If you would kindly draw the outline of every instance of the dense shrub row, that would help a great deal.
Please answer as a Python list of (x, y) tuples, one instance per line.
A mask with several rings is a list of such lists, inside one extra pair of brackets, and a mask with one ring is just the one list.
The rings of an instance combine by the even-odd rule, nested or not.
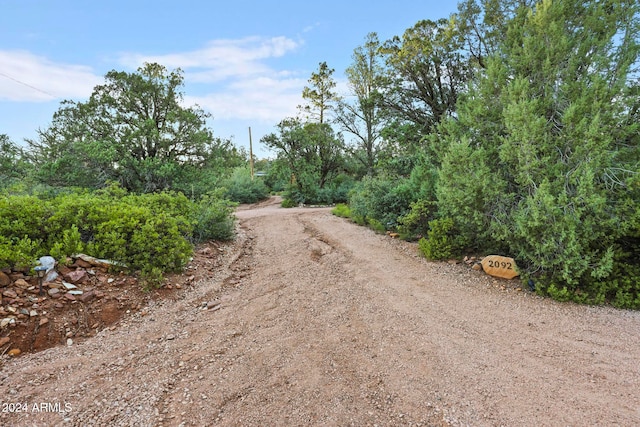
[(157, 283), (163, 272), (181, 271), (192, 255), (192, 245), (204, 239), (232, 239), (234, 227), (233, 204), (222, 198), (220, 192), (203, 197), (199, 202), (193, 202), (180, 193), (129, 194), (117, 185), (93, 192), (83, 191), (64, 193), (51, 197), (32, 195), (0, 195), (0, 268), (9, 267), (24, 269), (32, 267), (40, 256), (51, 255), (63, 262), (74, 253), (82, 253), (119, 262), (140, 273), (148, 281)]

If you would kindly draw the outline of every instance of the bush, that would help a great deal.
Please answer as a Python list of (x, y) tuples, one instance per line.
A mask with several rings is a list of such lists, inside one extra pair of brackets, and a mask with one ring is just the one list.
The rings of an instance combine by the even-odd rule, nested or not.
[(220, 191), (211, 193), (202, 197), (200, 201), (196, 204), (191, 218), (194, 224), (193, 238), (195, 243), (209, 240), (229, 240), (233, 238), (235, 227), (235, 218), (233, 215), (235, 204), (227, 200), (220, 197)]
[(299, 205), (295, 201), (288, 198), (284, 198), (281, 203), (281, 206), (284, 208), (291, 208), (296, 207)]
[(344, 218), (350, 218), (351, 216), (351, 212), (349, 206), (345, 204), (341, 203), (339, 203), (332, 209), (331, 213), (336, 216)]
[(227, 179), (222, 182), (222, 186), (226, 188), (225, 197), (232, 201), (240, 203), (255, 203), (268, 197), (269, 191), (263, 180), (260, 178), (251, 179), (250, 170), (245, 167), (239, 167), (234, 170), (230, 178)]
[(368, 226), (373, 230), (378, 233), (382, 234), (386, 231), (386, 227), (381, 223), (375, 219), (372, 218), (368, 220)]
[(429, 229), (429, 222), (433, 220), (437, 211), (437, 203), (430, 200), (419, 200), (411, 204), (411, 211), (398, 219), (398, 231), (402, 239), (412, 240), (416, 237), (420, 238), (426, 236)]
[(44, 255), (51, 255), (60, 260), (79, 252), (120, 262), (139, 272), (151, 284), (157, 283), (163, 272), (182, 270), (192, 253), (191, 243), (209, 239), (224, 240), (233, 238), (235, 222), (232, 203), (221, 197), (221, 191), (206, 196), (196, 203), (189, 201), (183, 194), (169, 193), (160, 193), (140, 195), (129, 194), (117, 186), (113, 186), (93, 193), (84, 191), (60, 194), (51, 198), (42, 199), (34, 196), (14, 195), (0, 196), (0, 268), (8, 267), (22, 269), (27, 269), (35, 265), (36, 259)]
[(428, 259), (433, 260), (438, 260), (450, 258), (453, 256), (457, 248), (454, 236), (454, 223), (452, 219), (448, 218), (438, 219), (429, 222), (429, 230), (426, 238), (419, 239), (419, 247), (424, 256)]
[(360, 183), (356, 185), (350, 193), (349, 199), (349, 203), (353, 216), (361, 218), (367, 223), (372, 219), (383, 225), (387, 230), (395, 227), (398, 217), (407, 213), (409, 208), (411, 195), (406, 191), (404, 186), (398, 185), (389, 179), (365, 177)]

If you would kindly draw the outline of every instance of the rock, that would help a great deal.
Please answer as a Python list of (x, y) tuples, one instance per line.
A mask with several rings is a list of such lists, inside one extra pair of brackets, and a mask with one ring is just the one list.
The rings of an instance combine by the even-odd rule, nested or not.
[(78, 259), (86, 262), (95, 267), (107, 269), (112, 266), (117, 266), (126, 267), (124, 264), (113, 261), (103, 259), (99, 259), (83, 254), (77, 254), (73, 256), (78, 263)]
[(20, 288), (25, 289), (29, 288), (31, 285), (24, 279), (19, 279), (14, 282), (14, 284), (15, 286)]
[(508, 279), (512, 279), (519, 275), (515, 261), (513, 258), (496, 255), (491, 255), (484, 258), (481, 263), (483, 270), (488, 274), (497, 277)]
[(7, 289), (1, 294), (4, 296), (8, 298), (14, 299), (18, 297), (17, 296), (16, 292), (12, 289)]
[(0, 320), (0, 327), (4, 328), (10, 324), (12, 319), (10, 318), (2, 318), (4, 319)]
[[(80, 283), (87, 279), (87, 274), (86, 270), (81, 269), (77, 269), (79, 270), (72, 271), (64, 275), (65, 279), (74, 284), (76, 283)], [(63, 284), (64, 286), (64, 281)]]
[(36, 317), (38, 315), (37, 311), (33, 310), (32, 309), (29, 313), (29, 316), (32, 317)]
[(41, 266), (45, 267), (48, 271), (54, 268), (56, 262), (54, 258), (50, 256), (44, 256), (39, 259), (39, 261)]
[(79, 296), (78, 298), (81, 302), (86, 303), (90, 302), (92, 300), (96, 297), (96, 295), (94, 291), (88, 291)]
[(73, 340), (70, 338), (69, 337), (66, 341), (66, 345), (68, 346), (72, 346), (73, 344)]
[(70, 290), (68, 293), (72, 295), (77, 296), (82, 295), (84, 292), (81, 290), (77, 290), (77, 289), (75, 290)]
[(4, 272), (0, 272), (0, 287), (4, 287), (8, 286), (11, 282), (11, 278), (5, 273)]
[(66, 282), (63, 281), (62, 284), (65, 289), (70, 290), (77, 289), (77, 286), (73, 284)]
[(211, 310), (215, 308), (220, 305), (220, 302), (217, 301), (207, 302), (207, 309)]
[(57, 288), (51, 288), (46, 292), (52, 297), (57, 296), (60, 292), (61, 291)]
[(476, 271), (482, 271), (482, 267), (481, 264), (477, 263), (475, 264), (474, 264), (471, 268)]
[(0, 339), (0, 347), (5, 345), (10, 342), (10, 338), (8, 337), (3, 337), (1, 338)]
[(389, 233), (389, 236), (393, 238), (397, 238), (399, 237), (399, 233), (391, 232), (393, 233)]
[(81, 268), (90, 268), (94, 266), (90, 263), (79, 258), (75, 261), (74, 265)]
[(64, 298), (65, 298), (70, 301), (76, 301), (76, 300), (75, 296), (68, 292), (64, 294)]
[(21, 350), (17, 348), (15, 348), (10, 350), (9, 349), (8, 355), (12, 357), (16, 357), (20, 355), (21, 354)]
[(43, 280), (43, 282), (50, 282), (56, 280), (59, 276), (57, 271), (55, 270), (49, 270), (46, 274)]
[(41, 318), (39, 322), (39, 326), (43, 326), (47, 324), (48, 324), (49, 320), (48, 318)]

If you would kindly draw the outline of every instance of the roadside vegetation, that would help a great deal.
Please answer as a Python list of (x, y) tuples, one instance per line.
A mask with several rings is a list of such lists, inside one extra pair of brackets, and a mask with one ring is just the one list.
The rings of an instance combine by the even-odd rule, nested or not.
[[(43, 247), (62, 256), (76, 243), (99, 254), (135, 262), (135, 256), (116, 251), (117, 243), (133, 237), (135, 226), (116, 223), (131, 214), (149, 230), (165, 229), (169, 240), (183, 241), (160, 267), (143, 258), (136, 266), (150, 276), (182, 266), (190, 243), (207, 238), (232, 238), (231, 202), (253, 203), (276, 191), (284, 195), (283, 207), (304, 204), (337, 204), (334, 213), (381, 232), (391, 231), (408, 240), (415, 240), (427, 258), (442, 259), (472, 253), (509, 255), (517, 260), (522, 280), (534, 284), (537, 292), (557, 299), (640, 309), (640, 21), (640, 4), (626, 0), (588, 1), (566, 0), (463, 0), (454, 15), (433, 21), (425, 19), (385, 42), (372, 32), (351, 53), (353, 61), (345, 71), (349, 93), (338, 93), (334, 68), (321, 61), (301, 93), (305, 102), (295, 117), (285, 117), (260, 141), (275, 153), (274, 158), (256, 161), (267, 176), (251, 180), (248, 155), (227, 140), (217, 139), (205, 124), (208, 114), (196, 107), (182, 107), (182, 72), (151, 63), (134, 73), (111, 71), (86, 103), (66, 101), (37, 139), (20, 146), (0, 135), (0, 184), (8, 210), (22, 212), (11, 234), (3, 234), (0, 248), (5, 263), (26, 262), (35, 241), (49, 242)], [(59, 202), (79, 206), (91, 199), (103, 204), (92, 215), (108, 224), (87, 229), (87, 210), (54, 226), (43, 226), (14, 206), (28, 205), (48, 219)], [(171, 200), (164, 214), (152, 207), (155, 196)]]

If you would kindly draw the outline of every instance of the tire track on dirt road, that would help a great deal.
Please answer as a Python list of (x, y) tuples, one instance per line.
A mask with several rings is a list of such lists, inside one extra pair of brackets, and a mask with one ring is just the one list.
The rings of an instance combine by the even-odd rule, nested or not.
[(640, 425), (640, 313), (556, 303), (525, 292), (501, 291), (492, 278), (457, 265), (429, 262), (417, 256), (414, 245), (388, 238), (331, 215), (329, 208), (280, 208), (274, 200), (237, 210), (240, 226), (238, 240), (211, 277), (183, 291), (180, 299), (154, 304), (145, 316), (126, 317), (117, 327), (71, 347), (59, 347), (15, 359), (3, 359), (0, 375), (0, 395), (17, 402), (69, 401), (73, 409), (66, 413), (0, 413), (0, 425), (151, 426), (259, 426), (319, 425), (420, 426), (469, 425), (479, 426)]

